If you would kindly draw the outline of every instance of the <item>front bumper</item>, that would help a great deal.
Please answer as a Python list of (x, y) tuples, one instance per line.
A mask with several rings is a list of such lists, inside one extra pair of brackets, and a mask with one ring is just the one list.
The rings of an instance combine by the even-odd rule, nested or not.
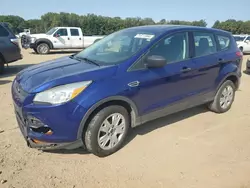
[(20, 115), (15, 110), (16, 115), (16, 119), (20, 130), (26, 142), (28, 147), (33, 148), (35, 148), (43, 150), (48, 150), (67, 149), (75, 149), (84, 146), (84, 145), (81, 139), (79, 139), (73, 142), (69, 142), (55, 143), (43, 141), (37, 140), (40, 138), (30, 138), (29, 135), (29, 125), (21, 120)]
[(29, 94), (24, 91), (14, 79), (12, 87), (12, 92), (13, 104), (17, 122), (22, 133), (29, 147), (36, 148), (49, 149), (74, 148), (83, 145), (81, 137), (78, 137), (78, 131), (81, 124), (82, 119), (87, 110), (73, 101), (60, 105), (36, 105), (32, 103), (35, 94)]

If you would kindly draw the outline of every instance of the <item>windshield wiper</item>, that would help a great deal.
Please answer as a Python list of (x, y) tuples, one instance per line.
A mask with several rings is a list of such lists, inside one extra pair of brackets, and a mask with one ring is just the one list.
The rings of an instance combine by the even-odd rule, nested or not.
[(86, 58), (82, 58), (78, 57), (79, 59), (89, 62), (98, 66), (99, 66), (101, 65), (96, 62), (96, 61)]
[(96, 61), (86, 58), (85, 56), (84, 58), (75, 56), (75, 54), (74, 54), (69, 57), (72, 58), (73, 58), (80, 61), (86, 61), (97, 66), (99, 66), (101, 65), (96, 62)]

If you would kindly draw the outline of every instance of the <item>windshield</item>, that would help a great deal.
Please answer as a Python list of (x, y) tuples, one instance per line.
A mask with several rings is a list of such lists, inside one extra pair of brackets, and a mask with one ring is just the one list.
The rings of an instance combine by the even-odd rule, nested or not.
[(134, 55), (140, 50), (146, 46), (156, 37), (155, 33), (146, 32), (142, 30), (133, 30), (127, 29), (129, 30), (122, 30), (109, 35), (95, 43), (76, 55), (76, 58), (87, 59), (94, 61), (101, 65), (116, 64), (120, 63), (128, 59)]
[(57, 29), (58, 28), (53, 28), (49, 30), (46, 34), (48, 35), (52, 35)]
[(236, 42), (242, 41), (246, 38), (244, 36), (234, 36)]

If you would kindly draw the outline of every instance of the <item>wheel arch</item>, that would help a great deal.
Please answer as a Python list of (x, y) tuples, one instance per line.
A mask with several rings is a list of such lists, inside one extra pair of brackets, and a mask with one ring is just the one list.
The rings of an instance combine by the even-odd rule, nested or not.
[(48, 39), (42, 38), (43, 39), (38, 39), (36, 42), (36, 48), (39, 44), (44, 43), (45, 43), (49, 45), (50, 49), (51, 49), (55, 48), (53, 47), (53, 43)]
[(229, 80), (233, 82), (236, 88), (237, 91), (240, 85), (240, 76), (236, 73), (230, 73), (226, 75), (220, 82), (217, 88), (217, 92), (218, 90), (221, 86), (226, 80)]
[(6, 60), (2, 53), (0, 51), (0, 57), (4, 62), (5, 65), (6, 61)]
[(137, 124), (138, 110), (134, 102), (126, 97), (122, 96), (112, 96), (114, 97), (109, 97), (102, 100), (93, 105), (87, 112), (84, 116), (80, 124), (77, 135), (77, 139), (81, 139), (83, 135), (82, 135), (85, 130), (87, 129), (87, 125), (90, 121), (94, 115), (102, 109), (108, 106), (113, 105), (118, 105), (122, 106), (128, 111), (130, 115), (131, 127), (133, 127), (133, 125)]

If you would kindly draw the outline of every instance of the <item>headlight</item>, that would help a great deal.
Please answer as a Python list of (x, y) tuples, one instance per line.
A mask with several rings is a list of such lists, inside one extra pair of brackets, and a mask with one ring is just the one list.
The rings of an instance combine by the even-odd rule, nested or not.
[(34, 37), (31, 38), (31, 43), (34, 43), (36, 40), (36, 38)]
[(92, 81), (82, 81), (84, 82), (79, 82), (65, 85), (59, 86), (53, 88), (42, 92), (37, 94), (36, 95), (33, 101), (36, 102), (42, 103), (59, 104), (67, 102), (74, 98), (78, 95), (92, 83)]

